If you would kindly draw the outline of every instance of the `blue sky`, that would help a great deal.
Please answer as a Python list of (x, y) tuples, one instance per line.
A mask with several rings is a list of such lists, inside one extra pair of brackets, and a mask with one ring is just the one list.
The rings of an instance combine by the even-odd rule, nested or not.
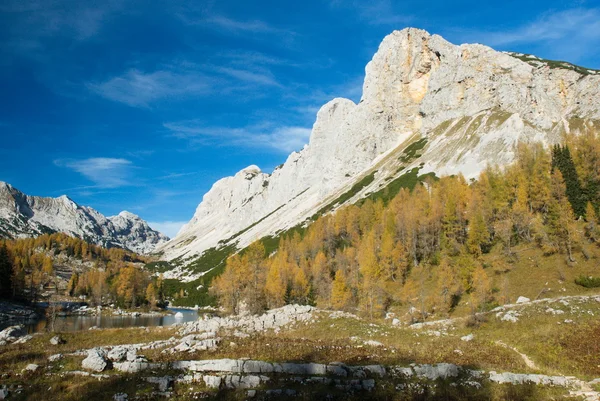
[(333, 97), (344, 96), (358, 102), (365, 68), (386, 33), (409, 26), (426, 29), (455, 43), (480, 42), (501, 50), (513, 50), (571, 62), (591, 68), (600, 68), (600, 3), (588, 1), (427, 1), (276, 1), (34, 0), (2, 0), (0, 6), (0, 179), (31, 195), (49, 196), (66, 194), (80, 204), (92, 206), (108, 216), (126, 210), (136, 213), (169, 235), (191, 218), (203, 195), (216, 180), (253, 163), (268, 172), (285, 160), (288, 153), (306, 144), (318, 108)]

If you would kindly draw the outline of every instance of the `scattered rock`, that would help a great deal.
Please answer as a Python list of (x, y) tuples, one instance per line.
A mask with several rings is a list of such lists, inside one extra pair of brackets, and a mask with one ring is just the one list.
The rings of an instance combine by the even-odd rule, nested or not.
[(519, 296), (516, 302), (517, 304), (521, 304), (530, 302), (531, 300), (528, 298), (523, 296)]
[(507, 321), (515, 323), (516, 322), (520, 319), (517, 318), (521, 315), (515, 311), (512, 310), (507, 312), (501, 317), (502, 322), (503, 321)]
[(7, 328), (0, 332), (0, 341), (7, 343), (11, 343), (16, 341), (27, 334), (24, 329), (24, 326), (20, 325), (15, 325), (17, 326), (12, 326)]
[(395, 317), (392, 321), (392, 325), (396, 326), (400, 324), (400, 320), (396, 318)]
[(64, 339), (59, 336), (55, 336), (50, 339), (50, 344), (55, 345), (65, 344), (66, 342)]
[(460, 338), (462, 339), (460, 340), (467, 342), (472, 341), (474, 337), (474, 335), (473, 334), (469, 334)]
[(35, 364), (28, 364), (24, 370), (27, 371), (31, 372), (35, 372), (39, 369), (39, 365)]
[(64, 358), (63, 354), (56, 354), (48, 357), (48, 361), (51, 362), (55, 362)]
[(84, 369), (93, 371), (97, 372), (101, 372), (109, 367), (109, 363), (106, 357), (106, 352), (101, 348), (95, 348), (88, 351), (87, 357), (83, 360), (82, 365)]
[(384, 344), (378, 341), (372, 340), (368, 340), (363, 343), (366, 345), (371, 346), (380, 347), (384, 346)]

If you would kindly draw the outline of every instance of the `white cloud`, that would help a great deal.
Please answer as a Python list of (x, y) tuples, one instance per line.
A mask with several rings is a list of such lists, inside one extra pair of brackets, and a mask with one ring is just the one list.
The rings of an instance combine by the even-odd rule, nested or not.
[(131, 185), (130, 177), (133, 166), (130, 160), (119, 158), (89, 158), (81, 160), (59, 159), (54, 161), (55, 165), (68, 168), (74, 170), (96, 184), (94, 185), (98, 188), (113, 188)]
[(187, 223), (187, 221), (164, 221), (162, 222), (148, 222), (149, 226), (154, 229), (166, 235), (170, 238), (174, 238), (177, 234), (183, 225)]
[(163, 124), (165, 128), (169, 129), (176, 137), (187, 139), (193, 142), (205, 143), (206, 142), (215, 143), (226, 146), (265, 148), (270, 148), (281, 152), (288, 153), (299, 150), (308, 142), (310, 136), (311, 130), (308, 128), (296, 126), (273, 126), (269, 123), (241, 128), (219, 127), (207, 127), (197, 120), (190, 120)]
[(153, 72), (145, 73), (136, 69), (132, 69), (124, 74), (100, 83), (90, 83), (86, 86), (92, 91), (108, 99), (120, 102), (136, 107), (148, 107), (150, 103), (160, 99), (178, 96), (207, 93), (211, 91), (211, 86), (207, 83), (208, 79), (200, 73), (187, 71), (179, 72), (167, 70), (160, 70)]

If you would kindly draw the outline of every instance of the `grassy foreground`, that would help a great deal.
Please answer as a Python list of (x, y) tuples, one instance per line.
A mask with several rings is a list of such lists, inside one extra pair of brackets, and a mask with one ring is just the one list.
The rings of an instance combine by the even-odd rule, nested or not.
[[(141, 351), (150, 361), (159, 362), (229, 358), (236, 359), (246, 358), (274, 362), (314, 362), (321, 363), (342, 362), (348, 365), (363, 365), (408, 366), (412, 363), (421, 364), (452, 363), (466, 368), (490, 371), (572, 376), (588, 381), (600, 376), (600, 320), (600, 298), (585, 298), (520, 305), (510, 309), (519, 317), (516, 322), (501, 320), (508, 311), (490, 312), (475, 319), (466, 317), (418, 328), (391, 324), (391, 319), (367, 320), (348, 316), (336, 317), (328, 312), (316, 312), (313, 321), (295, 324), (277, 333), (265, 332), (245, 338), (236, 337), (227, 332), (220, 333), (221, 343), (216, 350), (182, 354), (163, 354), (161, 349)], [(179, 336), (174, 328), (153, 328), (149, 329), (113, 329), (60, 334), (67, 343), (55, 346), (49, 344), (52, 333), (37, 335), (26, 344), (12, 344), (0, 348), (1, 384), (22, 390), (11, 392), (10, 400), (111, 400), (116, 393), (127, 393), (130, 399), (164, 399), (153, 384), (146, 381), (147, 377), (176, 376), (182, 373), (168, 370), (143, 372), (139, 374), (121, 374), (113, 370), (103, 372), (109, 377), (102, 379), (72, 375), (73, 371), (81, 370), (82, 356), (68, 355), (75, 351), (103, 345), (131, 344), (166, 339)], [(377, 379), (377, 388), (368, 392), (348, 392), (327, 384), (307, 385), (276, 376), (266, 385), (257, 390), (267, 399), (282, 399), (290, 396), (273, 393), (267, 397), (266, 389), (283, 389), (296, 391), (296, 399), (350, 399), (399, 400), (530, 400), (567, 399), (567, 388), (526, 385), (500, 385), (484, 381), (481, 387), (465, 386), (455, 380), (438, 380), (432, 384), (415, 378), (398, 381), (387, 378)], [(169, 389), (170, 398), (175, 400), (210, 399), (247, 399), (246, 390), (213, 390), (198, 384), (173, 384)], [(30, 362), (41, 365), (37, 372), (22, 372)], [(56, 362), (48, 362), (47, 357), (61, 352), (66, 357)], [(472, 341), (464, 341), (460, 338), (473, 333)]]

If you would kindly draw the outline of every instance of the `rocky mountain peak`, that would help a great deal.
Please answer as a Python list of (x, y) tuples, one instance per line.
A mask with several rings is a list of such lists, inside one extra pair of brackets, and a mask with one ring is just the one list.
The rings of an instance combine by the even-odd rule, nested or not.
[(127, 212), (122, 212), (117, 216), (107, 218), (92, 208), (81, 206), (65, 195), (56, 198), (28, 196), (6, 183), (0, 181), (0, 237), (17, 238), (34, 236), (50, 232), (62, 232), (85, 239), (99, 245), (113, 247), (120, 247), (140, 253), (152, 253), (156, 246), (168, 241), (168, 237), (150, 228), (146, 222), (134, 214)]
[[(489, 164), (505, 165), (513, 160), (515, 145), (520, 141), (540, 141), (547, 144), (558, 142), (565, 132), (592, 126), (600, 121), (600, 76), (593, 71), (579, 68), (557, 68), (557, 64), (540, 59), (499, 52), (480, 44), (455, 45), (438, 36), (419, 29), (409, 28), (387, 35), (366, 67), (361, 101), (356, 105), (349, 99), (337, 98), (324, 105), (317, 114), (308, 145), (298, 152), (293, 152), (282, 166), (269, 175), (252, 166), (242, 170), (234, 176), (219, 180), (203, 198), (192, 219), (173, 240), (161, 247), (166, 259), (197, 255), (225, 240), (242, 247), (259, 238), (296, 225), (349, 189), (369, 173), (374, 179), (356, 196), (380, 189), (404, 169), (418, 168), (421, 173), (434, 172), (438, 175), (462, 173), (468, 178), (475, 177)], [(424, 147), (408, 165), (397, 165), (405, 149), (419, 139)]]

